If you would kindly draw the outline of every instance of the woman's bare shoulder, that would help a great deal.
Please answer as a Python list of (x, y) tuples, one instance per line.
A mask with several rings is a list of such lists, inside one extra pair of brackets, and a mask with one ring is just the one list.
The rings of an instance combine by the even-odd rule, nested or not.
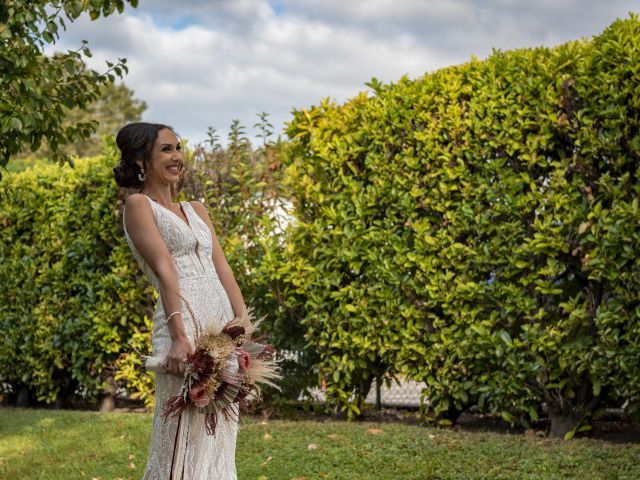
[(197, 213), (202, 217), (206, 216), (207, 218), (209, 215), (208, 210), (202, 202), (195, 200), (193, 200), (189, 202), (196, 212)]
[(193, 208), (196, 213), (205, 221), (212, 231), (214, 230), (209, 213), (207, 208), (204, 204), (196, 200), (194, 200), (189, 202)]
[(125, 222), (128, 228), (144, 219), (152, 219), (153, 215), (152, 208), (149, 201), (144, 194), (136, 193), (131, 193), (125, 200), (125, 208), (124, 212)]
[(143, 204), (148, 202), (145, 195), (140, 193), (133, 193), (129, 195), (128, 195), (125, 200), (125, 206), (131, 206), (135, 208)]

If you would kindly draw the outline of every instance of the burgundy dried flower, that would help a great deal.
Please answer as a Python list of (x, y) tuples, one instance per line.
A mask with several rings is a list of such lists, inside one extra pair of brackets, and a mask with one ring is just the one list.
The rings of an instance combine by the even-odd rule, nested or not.
[(214, 369), (215, 362), (213, 358), (203, 350), (197, 350), (192, 354), (187, 355), (186, 363), (191, 366), (191, 371), (195, 373), (199, 373), (207, 377), (213, 373)]
[(206, 392), (206, 386), (199, 383), (197, 383), (189, 390), (188, 395), (191, 401), (198, 407), (204, 407), (209, 404), (210, 400)]
[(223, 329), (223, 333), (224, 333), (228, 334), (232, 339), (238, 338), (237, 337), (244, 334), (245, 332), (245, 328), (241, 326), (234, 326), (227, 328)]

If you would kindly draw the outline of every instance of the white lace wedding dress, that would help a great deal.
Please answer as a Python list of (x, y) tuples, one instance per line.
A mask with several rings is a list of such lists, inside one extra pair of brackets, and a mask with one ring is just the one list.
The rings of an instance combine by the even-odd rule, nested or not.
[[(155, 373), (155, 411), (147, 464), (143, 480), (232, 480), (237, 478), (235, 463), (235, 450), (238, 422), (219, 414), (215, 435), (207, 435), (205, 429), (205, 415), (187, 408), (180, 417), (166, 420), (162, 415), (162, 409), (167, 398), (179, 393), (183, 379), (169, 374)], [(218, 322), (225, 323), (233, 318), (233, 311), (226, 292), (217, 275), (212, 259), (212, 241), (209, 228), (195, 211), (188, 201), (179, 202), (189, 223), (147, 196), (150, 202), (156, 224), (176, 264), (181, 295), (186, 301), (197, 319), (193, 319), (185, 302), (181, 302), (181, 311), (188, 337), (193, 345), (194, 333), (194, 320), (199, 321), (199, 331), (203, 331), (206, 322)], [(163, 358), (172, 344), (166, 323), (161, 298), (158, 298), (154, 315), (154, 325), (152, 335), (152, 355)], [(125, 226), (125, 235), (133, 255), (152, 284), (158, 291), (159, 285), (157, 276), (138, 251), (130, 238)]]

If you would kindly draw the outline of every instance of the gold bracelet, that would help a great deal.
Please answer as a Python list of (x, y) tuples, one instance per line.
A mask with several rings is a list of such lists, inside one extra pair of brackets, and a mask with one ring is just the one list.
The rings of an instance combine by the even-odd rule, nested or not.
[(166, 323), (168, 323), (170, 321), (172, 317), (176, 315), (181, 314), (181, 312), (179, 311), (177, 311), (172, 313), (167, 317), (166, 318)]

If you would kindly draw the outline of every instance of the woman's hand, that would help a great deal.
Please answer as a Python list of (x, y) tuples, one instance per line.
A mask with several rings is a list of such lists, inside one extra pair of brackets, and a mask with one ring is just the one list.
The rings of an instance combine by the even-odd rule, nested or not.
[(165, 373), (173, 374), (180, 377), (184, 376), (186, 369), (185, 361), (187, 354), (192, 354), (194, 350), (191, 344), (186, 336), (180, 336), (173, 339), (168, 353), (163, 362), (163, 366)]

